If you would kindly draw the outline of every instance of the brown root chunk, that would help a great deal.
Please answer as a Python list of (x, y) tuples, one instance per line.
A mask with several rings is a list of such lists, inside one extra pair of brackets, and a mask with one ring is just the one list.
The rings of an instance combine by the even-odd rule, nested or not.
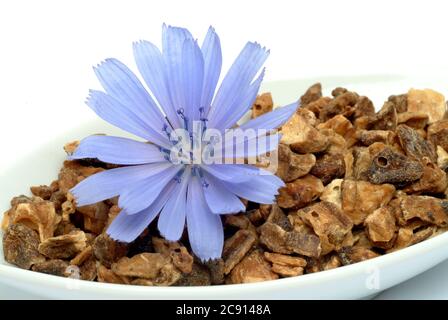
[(420, 90), (414, 89), (409, 89), (407, 96), (407, 111), (414, 112), (424, 112), (428, 115), (429, 119), (429, 124), (431, 124), (442, 119), (445, 115), (446, 109), (445, 99), (443, 95), (433, 90), (429, 89)]
[(429, 158), (432, 162), (436, 162), (437, 156), (434, 147), (431, 143), (424, 139), (413, 129), (405, 125), (399, 125), (397, 128), (397, 133), (402, 147), (408, 157), (415, 160), (421, 160), (425, 157)]
[(345, 173), (345, 165), (344, 156), (341, 154), (325, 154), (319, 157), (318, 156), (315, 166), (312, 168), (310, 173), (320, 179), (324, 185), (329, 183), (335, 179), (344, 177)]
[(79, 270), (69, 268), (69, 262), (59, 259), (53, 259), (42, 262), (33, 265), (32, 270), (37, 272), (64, 277), (68, 277), (79, 278)]
[(447, 226), (448, 222), (448, 200), (437, 199), (437, 198), (426, 196), (407, 196), (402, 199), (401, 204), (401, 208), (404, 220), (408, 221), (414, 218), (417, 218), (423, 221), (428, 223), (437, 225), (442, 227)]
[(306, 256), (311, 257), (316, 257), (316, 258), (320, 256), (322, 252), (322, 248), (319, 237), (313, 233), (309, 232), (302, 232), (294, 231), (287, 233), (285, 243), (288, 249), (295, 253)]
[(74, 231), (68, 234), (50, 238), (47, 239), (39, 245), (39, 252), (47, 257), (54, 259), (64, 259), (73, 258), (77, 254), (85, 249), (87, 245), (86, 242), (87, 241), (85, 233), (82, 231)]
[(279, 161), (277, 170), (276, 175), (286, 182), (290, 182), (295, 180), (309, 173), (311, 169), (316, 163), (316, 157), (312, 154), (306, 154), (302, 155), (292, 152), (289, 146), (282, 144), (280, 144), (278, 148), (278, 159)]
[(264, 281), (277, 279), (278, 275), (273, 272), (269, 264), (264, 258), (261, 252), (256, 250), (244, 258), (240, 263), (235, 266), (231, 272), (230, 277), (230, 281), (235, 284), (240, 283), (248, 283)]
[(360, 262), (377, 257), (380, 255), (378, 254), (373, 251), (369, 249), (364, 248), (354, 246), (356, 247), (348, 247), (344, 248), (339, 252), (339, 256), (343, 265), (347, 265), (355, 263)]
[(178, 269), (184, 273), (190, 273), (192, 270), (194, 258), (187, 250), (185, 246), (183, 246), (177, 242), (171, 242), (161, 238), (153, 237), (152, 240), (155, 252), (160, 253), (167, 257), (171, 258), (173, 263)]
[(273, 110), (273, 102), (271, 93), (267, 92), (260, 95), (258, 95), (252, 107), (252, 118), (255, 118), (259, 116), (269, 112)]
[(389, 184), (377, 185), (364, 181), (359, 181), (349, 180), (345, 179), (342, 184), (342, 212), (347, 215), (355, 225), (362, 224), (368, 215), (378, 208), (387, 204), (393, 197), (395, 191), (395, 187)]
[(383, 105), (382, 109), (369, 120), (368, 129), (377, 130), (389, 130), (394, 131), (396, 128), (398, 120), (397, 119), (397, 114), (394, 104), (387, 102)]
[(60, 221), (60, 217), (56, 213), (55, 208), (53, 203), (49, 201), (45, 201), (38, 198), (33, 198), (32, 201), (25, 203), (20, 203), (16, 206), (12, 208), (11, 217), (11, 223), (21, 223), (26, 225), (39, 233), (41, 242), (51, 237), (52, 237), (57, 226)]
[(6, 231), (3, 236), (3, 253), (6, 261), (19, 267), (25, 269), (29, 269), (33, 264), (44, 262), (45, 258), (38, 252), (39, 240), (38, 234), (33, 230), (22, 224), (12, 224)]
[(307, 90), (300, 98), (301, 105), (303, 106), (315, 101), (322, 97), (322, 87), (320, 83), (316, 83), (307, 89)]
[(96, 238), (93, 244), (93, 248), (95, 257), (106, 267), (110, 268), (113, 263), (117, 261), (122, 257), (126, 255), (128, 250), (128, 246), (126, 244), (116, 241), (111, 238), (105, 233), (103, 233)]
[(342, 213), (337, 206), (329, 202), (324, 201), (302, 209), (297, 212), (304, 222), (310, 226), (319, 238), (322, 248), (322, 255), (325, 255), (335, 249), (340, 248), (346, 236), (351, 230), (353, 225), (348, 217)]
[(386, 148), (374, 157), (369, 169), (368, 174), (369, 181), (376, 184), (390, 183), (393, 184), (407, 184), (420, 179), (423, 174), (423, 166), (417, 161), (411, 159), (399, 153), (394, 151), (390, 148)]
[(421, 162), (423, 166), (423, 174), (421, 178), (417, 181), (412, 184), (405, 187), (403, 191), (407, 193), (428, 193), (437, 194), (442, 193), (446, 190), (448, 182), (447, 181), (447, 176), (445, 172), (428, 158), (422, 158)]
[(368, 236), (372, 242), (377, 243), (375, 242), (387, 243), (393, 239), (397, 230), (396, 225), (396, 219), (394, 214), (390, 207), (386, 206), (377, 209), (371, 214), (367, 217), (364, 223), (366, 230)]
[(341, 208), (342, 195), (342, 191), (341, 191), (343, 179), (335, 179), (327, 185), (325, 186), (324, 190), (321, 195), (320, 198), (321, 201), (326, 201), (332, 203), (338, 207), (340, 210)]
[(260, 242), (264, 245), (270, 250), (274, 252), (286, 254), (292, 253), (292, 250), (287, 247), (286, 244), (287, 235), (287, 231), (286, 231), (276, 224), (269, 222), (264, 223), (259, 229), (260, 237)]
[(113, 272), (120, 276), (135, 277), (149, 279), (154, 279), (158, 276), (160, 271), (165, 265), (170, 264), (170, 258), (166, 257), (159, 253), (142, 253), (129, 258), (125, 257), (121, 258), (118, 262), (114, 263), (111, 268)]
[(399, 124), (403, 124), (415, 129), (424, 129), (428, 123), (429, 118), (427, 113), (422, 112), (405, 112), (401, 113), (398, 113), (397, 117), (398, 123)]
[(239, 263), (256, 242), (256, 238), (252, 232), (245, 230), (239, 230), (230, 238), (225, 241), (222, 255), (224, 262), (224, 273), (227, 274), (233, 269), (235, 265)]
[(318, 198), (324, 190), (324, 187), (321, 180), (312, 175), (308, 175), (298, 179), (290, 183), (287, 183), (286, 186), (280, 189), (277, 198), (278, 205), (282, 208), (295, 209), (303, 207), (307, 205)]
[(440, 146), (446, 151), (448, 151), (448, 120), (446, 119), (435, 122), (428, 127), (427, 132), (428, 140), (432, 142), (435, 146)]
[(328, 145), (328, 138), (320, 133), (317, 129), (313, 127), (312, 121), (310, 121), (309, 114), (306, 115), (307, 109), (299, 109), (300, 113), (297, 113), (292, 116), (287, 123), (282, 126), (281, 132), (282, 134), (281, 143), (290, 146), (292, 151), (303, 154), (318, 152), (325, 150)]

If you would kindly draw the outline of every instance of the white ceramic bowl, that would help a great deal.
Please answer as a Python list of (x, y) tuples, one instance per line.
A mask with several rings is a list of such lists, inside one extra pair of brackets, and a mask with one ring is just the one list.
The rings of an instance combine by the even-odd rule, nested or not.
[[(69, 279), (23, 270), (7, 264), (3, 258), (2, 246), (0, 246), (0, 283), (16, 288), (43, 298), (66, 299), (78, 298), (87, 299), (356, 299), (369, 297), (411, 278), (427, 270), (448, 258), (448, 232), (405, 249), (360, 263), (318, 273), (266, 282), (250, 284), (203, 287), (148, 287), (108, 284)], [(4, 173), (0, 178), (0, 213), (8, 209), (9, 201), (14, 195), (27, 194), (30, 185), (49, 183), (55, 178), (65, 156), (61, 146), (68, 141), (81, 138), (94, 133), (125, 134), (99, 120), (91, 123), (85, 123), (73, 130), (48, 137), (48, 142), (37, 149), (24, 158), (17, 160), (12, 158)], [(330, 89), (336, 86), (345, 86), (373, 98), (377, 107), (392, 93), (406, 92), (409, 87), (429, 87), (440, 90), (441, 84), (448, 83), (445, 79), (403, 76), (362, 76), (345, 78), (320, 78), (325, 88)], [(272, 92), (277, 103), (284, 104), (297, 98), (315, 79), (299, 80), (268, 83), (264, 89)]]

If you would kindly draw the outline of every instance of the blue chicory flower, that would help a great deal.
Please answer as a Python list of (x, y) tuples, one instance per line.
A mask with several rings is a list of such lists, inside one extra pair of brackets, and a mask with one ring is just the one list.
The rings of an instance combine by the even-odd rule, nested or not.
[[(180, 240), (186, 221), (189, 239), (193, 251), (202, 261), (221, 257), (224, 239), (223, 230), (220, 214), (243, 212), (245, 208), (240, 198), (259, 203), (269, 204), (274, 202), (279, 188), (285, 184), (275, 175), (248, 164), (222, 163), (205, 164), (192, 161), (174, 162), (169, 151), (181, 140), (177, 132), (184, 129), (192, 140), (198, 134), (192, 130), (196, 121), (203, 126), (199, 133), (199, 144), (203, 137), (204, 129), (213, 129), (223, 132), (232, 127), (249, 110), (257, 95), (264, 73), (259, 71), (270, 53), (257, 43), (248, 42), (234, 62), (216, 90), (221, 71), (222, 59), (220, 40), (214, 29), (210, 27), (200, 48), (187, 29), (163, 25), (163, 37), (162, 52), (152, 43), (145, 41), (135, 42), (133, 47), (136, 64), (150, 91), (145, 88), (132, 71), (116, 59), (107, 59), (93, 69), (106, 92), (91, 90), (87, 102), (88, 106), (104, 120), (151, 143), (146, 143), (125, 138), (109, 136), (91, 136), (84, 139), (69, 159), (96, 158), (105, 162), (122, 166), (95, 174), (82, 181), (71, 190), (79, 207), (119, 196), (119, 206), (122, 210), (109, 227), (107, 233), (114, 239), (131, 243), (158, 216), (158, 230), (168, 241)], [(272, 131), (287, 121), (297, 108), (297, 102), (251, 120), (238, 128), (245, 130), (257, 130)], [(274, 142), (250, 154), (246, 151), (238, 152), (233, 158), (244, 158), (265, 153), (276, 149), (280, 135), (263, 133), (252, 138), (257, 144), (269, 136)], [(211, 155), (220, 150), (235, 150), (238, 143), (231, 139), (216, 149), (213, 145)], [(193, 160), (190, 152), (186, 152), (187, 159)], [(187, 148), (181, 147), (176, 152), (182, 152)]]

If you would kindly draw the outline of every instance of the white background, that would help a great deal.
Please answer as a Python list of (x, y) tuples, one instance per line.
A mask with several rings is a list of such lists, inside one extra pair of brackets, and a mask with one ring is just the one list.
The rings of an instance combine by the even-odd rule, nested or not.
[[(220, 34), (224, 55), (224, 67), (228, 66), (247, 40), (255, 40), (270, 48), (271, 55), (267, 63), (266, 80), (329, 75), (414, 72), (444, 73), (448, 70), (447, 43), (446, 1), (381, 1), (315, 1), (216, 0), (160, 1), (99, 1), (1, 0), (0, 8), (0, 151), (10, 157), (17, 157), (37, 146), (49, 130), (58, 132), (94, 115), (83, 103), (88, 90), (98, 86), (91, 67), (105, 58), (115, 57), (134, 67), (131, 44), (135, 40), (144, 39), (160, 43), (162, 22), (187, 27), (201, 40), (209, 25), (213, 25)], [(4, 159), (0, 156), (0, 174)]]
[(0, 174), (6, 158), (17, 158), (35, 147), (52, 132), (58, 133), (77, 124), (82, 120), (94, 117), (93, 113), (83, 104), (88, 89), (98, 87), (91, 67), (105, 58), (116, 57), (134, 68), (131, 43), (143, 38), (160, 44), (162, 22), (187, 27), (201, 40), (209, 25), (214, 25), (221, 39), (226, 68), (247, 40), (255, 40), (270, 48), (271, 55), (267, 63), (266, 80), (301, 78), (332, 75), (424, 73), (443, 74), (448, 71), (447, 48), (447, 9), (445, 1), (343, 1), (263, 1), (233, 0), (219, 1), (131, 1), (52, 1), (46, 0), (32, 1), (0, 1)]

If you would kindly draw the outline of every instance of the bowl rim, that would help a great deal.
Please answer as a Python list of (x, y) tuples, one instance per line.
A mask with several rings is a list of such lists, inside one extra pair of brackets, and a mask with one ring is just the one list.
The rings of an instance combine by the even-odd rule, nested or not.
[[(363, 274), (367, 275), (368, 270), (375, 268), (381, 269), (401, 261), (405, 261), (417, 255), (421, 255), (448, 245), (448, 231), (416, 244), (381, 256), (357, 263), (319, 272), (292, 277), (253, 283), (216, 285), (206, 286), (143, 286), (123, 284), (104, 283), (92, 281), (67, 278), (21, 269), (18, 267), (5, 263), (0, 264), (0, 282), (4, 282), (1, 278), (5, 277), (15, 281), (24, 282), (31, 284), (40, 284), (45, 283), (46, 287), (65, 289), (104, 291), (105, 290), (123, 293), (152, 294), (163, 293), (182, 294), (200, 292), (202, 294), (216, 292), (224, 293), (236, 290), (239, 292), (280, 288), (307, 286), (309, 285), (323, 282), (327, 280), (336, 280), (351, 277), (355, 275)], [(380, 292), (388, 288), (381, 288)]]
[[(210, 293), (230, 293), (235, 291), (248, 293), (254, 291), (305, 287), (331, 280), (340, 280), (362, 274), (367, 275), (366, 271), (375, 268), (381, 269), (397, 263), (410, 259), (416, 255), (420, 255), (440, 249), (444, 246), (448, 246), (448, 231), (408, 247), (364, 261), (328, 270), (298, 276), (252, 283), (203, 286), (142, 286), (126, 284), (117, 284), (67, 278), (26, 270), (10, 264), (4, 261), (0, 262), (0, 283), (7, 283), (14, 282), (38, 285), (44, 284), (48, 288), (98, 292), (126, 293), (144, 295), (171, 294), (184, 295), (189, 293), (193, 299), (195, 293), (205, 294)], [(285, 83), (312, 82), (326, 77), (314, 77), (307, 79), (302, 78), (278, 80), (264, 83), (263, 86)], [(346, 79), (368, 80), (379, 81), (384, 80), (385, 75), (369, 75), (364, 74), (349, 76)], [(72, 127), (61, 132), (58, 137), (62, 136), (98, 121), (94, 120)], [(410, 75), (404, 74), (391, 76), (395, 79), (406, 79)], [(389, 287), (381, 287), (378, 291), (385, 291)], [(0, 235), (4, 234), (0, 229)], [(32, 154), (35, 150), (28, 152)], [(8, 166), (2, 169), (9, 169)], [(13, 168), (15, 163), (11, 163)]]

